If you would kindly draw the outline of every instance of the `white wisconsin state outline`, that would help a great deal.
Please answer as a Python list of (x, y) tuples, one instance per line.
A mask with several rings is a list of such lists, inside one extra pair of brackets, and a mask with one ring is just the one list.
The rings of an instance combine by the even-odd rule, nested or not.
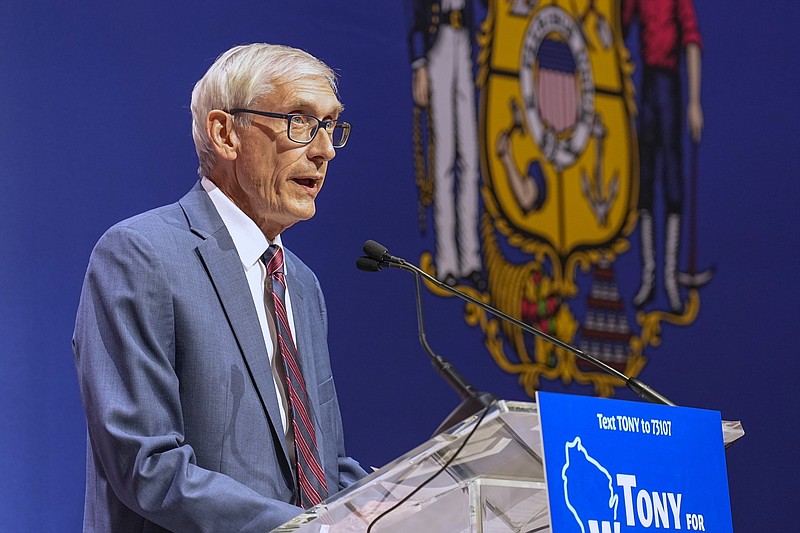
[(581, 519), (576, 510), (570, 503), (568, 495), (568, 481), (566, 473), (570, 464), (569, 453), (570, 448), (575, 448), (584, 455), (585, 459), (605, 475), (608, 479), (609, 491), (611, 495), (608, 502), (609, 508), (613, 509), (614, 521), (617, 517), (618, 496), (614, 493), (611, 476), (607, 469), (589, 455), (582, 443), (580, 437), (576, 436), (574, 440), (565, 444), (565, 451), (566, 461), (561, 473), (563, 482), (565, 503), (581, 528), (581, 532), (585, 533), (585, 529)]

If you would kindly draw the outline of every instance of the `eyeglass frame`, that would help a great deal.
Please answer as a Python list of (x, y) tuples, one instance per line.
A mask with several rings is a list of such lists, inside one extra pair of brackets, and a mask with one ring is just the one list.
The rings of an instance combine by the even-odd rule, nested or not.
[[(321, 120), (312, 115), (296, 113), (284, 114), (244, 108), (234, 108), (229, 110), (225, 110), (226, 113), (233, 115), (243, 113), (253, 114), (266, 117), (283, 119), (287, 120), (287, 137), (292, 141), (301, 144), (310, 144), (314, 139), (321, 128), (324, 128), (331, 136), (331, 142), (333, 144), (332, 131), (328, 131), (328, 124), (339, 125), (343, 127), (343, 133), (344, 141), (338, 146), (334, 145), (332, 146), (337, 149), (345, 146), (349, 137), (351, 129), (351, 124), (345, 121), (341, 121), (337, 119), (329, 120)], [(293, 117), (305, 117), (316, 121), (316, 126), (308, 141), (303, 141), (292, 138), (290, 134)]]

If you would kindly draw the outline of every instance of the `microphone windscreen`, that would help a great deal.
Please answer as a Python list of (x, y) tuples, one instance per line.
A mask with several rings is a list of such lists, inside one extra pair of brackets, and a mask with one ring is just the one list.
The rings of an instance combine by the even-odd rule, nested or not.
[(366, 255), (373, 259), (378, 261), (382, 261), (387, 253), (388, 253), (388, 249), (382, 245), (372, 240), (367, 240), (363, 246), (363, 250)]
[(376, 260), (369, 257), (359, 257), (356, 261), (356, 265), (359, 270), (374, 272), (380, 271), (381, 267), (379, 261)]

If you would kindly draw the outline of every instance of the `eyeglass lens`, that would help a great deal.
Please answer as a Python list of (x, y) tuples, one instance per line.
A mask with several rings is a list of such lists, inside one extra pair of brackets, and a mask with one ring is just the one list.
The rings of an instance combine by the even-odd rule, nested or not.
[[(299, 116), (293, 116), (290, 121), (289, 135), (291, 139), (300, 142), (310, 142), (320, 125), (319, 120), (314, 117), (301, 115)], [(349, 132), (348, 128), (343, 124), (328, 122), (326, 130), (334, 147), (339, 147), (343, 146), (347, 139)]]

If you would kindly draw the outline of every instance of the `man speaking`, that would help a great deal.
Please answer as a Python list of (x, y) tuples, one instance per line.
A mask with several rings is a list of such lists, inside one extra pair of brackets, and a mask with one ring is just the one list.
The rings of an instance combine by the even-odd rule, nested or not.
[(221, 55), (192, 90), (192, 132), (199, 159), (200, 181), (177, 203), (149, 211), (115, 225), (104, 234), (91, 255), (78, 311), (72, 346), (88, 425), (87, 477), (84, 531), (123, 532), (190, 531), (268, 531), (366, 475), (357, 463), (346, 456), (339, 407), (328, 353), (326, 308), (317, 277), (282, 244), (281, 233), (296, 222), (311, 218), (331, 160), (348, 139), (351, 125), (338, 119), (343, 107), (338, 98), (335, 74), (324, 63), (302, 51), (284, 46), (255, 44), (235, 47)]

